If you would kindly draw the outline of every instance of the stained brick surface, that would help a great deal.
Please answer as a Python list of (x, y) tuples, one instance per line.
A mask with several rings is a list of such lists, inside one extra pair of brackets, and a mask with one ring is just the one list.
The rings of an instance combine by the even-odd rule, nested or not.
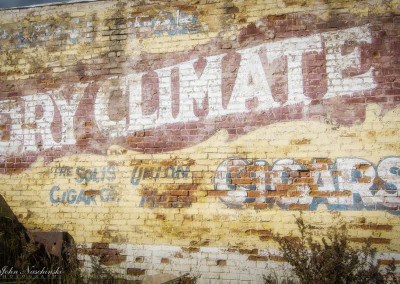
[(294, 218), (302, 215), (318, 237), (326, 236), (330, 225), (347, 224), (351, 242), (355, 245), (369, 241), (376, 247), (381, 265), (399, 264), (400, 254), (399, 232), (400, 144), (400, 81), (400, 37), (399, 4), (395, 1), (329, 1), (217, 1), (182, 2), (122, 0), (62, 4), (0, 11), (0, 194), (18, 218), (28, 229), (69, 232), (80, 246), (80, 259), (84, 273), (91, 273), (93, 259), (125, 279), (146, 282), (156, 275), (167, 272), (177, 276), (190, 272), (205, 283), (260, 282), (268, 267), (283, 275), (288, 267), (271, 236), (277, 233), (293, 241), (299, 238)]

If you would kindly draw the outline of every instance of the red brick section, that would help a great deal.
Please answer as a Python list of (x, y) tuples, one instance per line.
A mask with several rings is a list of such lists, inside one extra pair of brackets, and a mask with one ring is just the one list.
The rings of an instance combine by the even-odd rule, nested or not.
[[(143, 191), (143, 198), (142, 202), (143, 206), (148, 207), (178, 208), (187, 207), (191, 205), (192, 203), (197, 201), (197, 197), (195, 196), (197, 188), (197, 184), (186, 185), (182, 185), (168, 184), (164, 186), (164, 189), (149, 189), (145, 188)], [(162, 218), (160, 217), (157, 219), (162, 220)]]
[[(317, 158), (310, 160), (304, 160), (300, 161), (304, 169), (288, 171), (288, 184), (277, 184), (275, 190), (256, 190), (256, 185), (260, 183), (257, 172), (262, 170), (266, 177), (265, 184), (271, 183), (271, 177), (277, 174), (272, 169), (272, 165), (266, 165), (262, 167), (255, 165), (252, 161), (248, 161), (249, 164), (241, 166), (228, 166), (227, 171), (231, 176), (235, 176), (238, 178), (231, 179), (230, 190), (211, 190), (203, 191), (201, 196), (218, 197), (228, 197), (230, 191), (234, 191), (243, 186), (253, 190), (246, 191), (248, 198), (245, 203), (238, 205), (237, 208), (244, 208), (265, 209), (270, 208), (275, 204), (280, 204), (281, 197), (298, 197), (302, 195), (305, 186), (310, 189), (309, 196), (319, 198), (352, 196), (352, 191), (319, 191), (318, 179), (316, 177), (321, 169), (327, 170), (332, 168), (334, 164), (330, 159), (322, 158)], [(197, 200), (199, 193), (195, 184), (183, 185), (169, 184), (171, 185), (164, 185), (165, 189), (144, 189), (142, 203), (144, 207), (157, 207), (172, 208), (188, 207)], [(309, 210), (309, 204), (291, 204), (285, 209), (294, 210)], [(383, 224), (377, 227), (370, 227), (380, 230), (391, 230)], [(373, 181), (378, 187), (382, 180), (376, 177)], [(371, 165), (360, 165), (359, 169), (364, 170)], [(156, 218), (161, 221), (165, 219), (160, 215)], [(335, 171), (334, 175), (341, 175), (341, 172)], [(369, 179), (364, 182), (372, 182)], [(258, 200), (264, 200), (259, 204)], [(363, 182), (363, 178), (358, 181)]]
[[(298, 197), (302, 195), (305, 186), (310, 189), (310, 197), (329, 197), (352, 196), (352, 191), (319, 191), (318, 179), (313, 177), (317, 176), (321, 169), (327, 170), (333, 167), (333, 163), (330, 159), (322, 158), (316, 158), (311, 160), (304, 160), (300, 161), (304, 169), (287, 171), (286, 173), (289, 175), (287, 184), (277, 184), (274, 190), (257, 190), (256, 185), (260, 183), (259, 178), (257, 178), (257, 172), (262, 171), (265, 176), (265, 185), (271, 184), (271, 178), (278, 173), (272, 171), (272, 165), (259, 166), (254, 165), (254, 161), (249, 160), (247, 165), (240, 166), (227, 166), (227, 174), (238, 177), (234, 180), (238, 182), (230, 184), (230, 190), (234, 191), (243, 186), (249, 189), (246, 193), (248, 198), (245, 203), (239, 205), (243, 208), (265, 209), (271, 208), (276, 202), (279, 206), (281, 197)], [(225, 190), (212, 190), (207, 192), (207, 196), (224, 197), (229, 195), (229, 191)], [(309, 204), (290, 204), (287, 209), (292, 210), (309, 210)], [(378, 184), (382, 181), (378, 177), (373, 183)], [(262, 203), (258, 203), (258, 197), (262, 197)], [(242, 179), (239, 176), (251, 177)], [(337, 176), (342, 173), (336, 172)], [(242, 180), (245, 183), (241, 184)]]
[[(325, 54), (312, 52), (304, 54), (303, 59), (304, 93), (313, 100), (306, 109), (301, 105), (287, 105), (259, 113), (252, 111), (248, 113), (228, 115), (221, 118), (206, 119), (201, 106), (196, 106), (198, 110), (199, 122), (168, 124), (152, 129), (130, 133), (127, 137), (111, 138), (101, 133), (94, 121), (94, 102), (100, 86), (116, 70), (110, 66), (108, 70), (94, 61), (89, 63), (77, 62), (80, 70), (97, 70), (97, 76), (89, 75), (83, 71), (79, 74), (69, 71), (57, 73), (51, 68), (47, 68), (46, 73), (29, 74), (29, 79), (17, 81), (0, 73), (1, 98), (13, 99), (23, 97), (23, 90), (29, 89), (44, 93), (52, 89), (65, 86), (71, 93), (78, 82), (90, 82), (79, 105), (74, 122), (76, 145), (9, 157), (0, 163), (0, 173), (16, 173), (29, 167), (39, 156), (43, 156), (46, 164), (66, 154), (86, 153), (105, 154), (110, 145), (117, 144), (131, 149), (148, 153), (162, 152), (185, 148), (206, 140), (220, 129), (226, 129), (232, 139), (263, 126), (280, 121), (307, 120), (319, 121), (328, 116), (340, 124), (349, 125), (362, 122), (365, 118), (366, 103), (377, 103), (385, 112), (396, 107), (400, 102), (400, 84), (397, 80), (400, 76), (400, 25), (397, 14), (389, 14), (381, 16), (357, 17), (351, 14), (332, 15), (329, 21), (324, 21), (313, 15), (295, 13), (278, 16), (268, 16), (258, 22), (257, 27), (251, 22), (241, 33), (236, 42), (227, 41), (221, 37), (213, 39), (207, 44), (198, 46), (194, 49), (175, 53), (155, 54), (147, 53), (142, 55), (129, 65), (131, 72), (146, 72), (143, 82), (144, 99), (153, 94), (152, 100), (145, 101), (144, 114), (150, 114), (157, 109), (159, 80), (154, 70), (197, 58), (196, 71), (200, 74), (204, 67), (204, 57), (227, 53), (222, 62), (222, 77), (223, 105), (227, 106), (237, 74), (240, 55), (237, 51), (257, 44), (284, 39), (290, 37), (303, 37), (318, 33), (368, 25), (372, 38), (372, 42), (349, 46), (349, 52), (356, 46), (361, 52), (361, 68), (357, 72), (365, 72), (373, 67), (373, 77), (377, 87), (370, 91), (332, 99), (323, 99), (327, 89)], [(275, 100), (282, 103), (287, 99), (287, 64), (283, 61), (266, 62), (261, 53), (268, 81)], [(1, 139), (7, 141), (9, 134), (6, 129), (10, 129), (10, 121), (3, 121), (0, 127), (4, 130)], [(173, 87), (175, 94), (179, 89), (177, 85), (179, 73), (175, 69)], [(61, 127), (57, 126), (52, 129), (55, 138), (60, 136)], [(56, 110), (54, 117), (55, 122), (61, 121), (61, 114)], [(308, 141), (293, 141), (294, 144), (304, 144)], [(121, 64), (127, 62), (127, 58), (123, 56)], [(183, 206), (186, 201), (181, 200), (178, 206)], [(351, 69), (347, 75), (356, 75)], [(249, 101), (246, 105), (251, 106), (255, 102)], [(101, 57), (108, 58), (107, 51)], [(127, 106), (118, 106), (123, 111)]]
[(115, 249), (110, 249), (108, 243), (93, 243), (91, 249), (81, 249), (78, 251), (82, 254), (99, 257), (99, 263), (106, 266), (110, 266), (122, 263), (122, 262), (126, 261), (126, 257), (125, 255), (121, 255), (119, 250)]

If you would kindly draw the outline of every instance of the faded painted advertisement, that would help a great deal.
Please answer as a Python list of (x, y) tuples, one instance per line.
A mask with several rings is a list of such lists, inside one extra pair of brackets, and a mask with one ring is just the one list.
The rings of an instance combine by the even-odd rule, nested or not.
[(388, 210), (395, 214), (400, 214), (397, 210), (400, 200), (398, 193), (400, 182), (399, 172), (400, 166), (400, 157), (389, 157), (382, 159), (376, 167), (370, 162), (364, 159), (353, 158), (338, 158), (333, 161), (326, 158), (315, 158), (309, 163), (300, 162), (293, 159), (280, 159), (269, 165), (264, 159), (249, 161), (245, 159), (233, 158), (223, 161), (217, 169), (215, 180), (215, 189), (225, 191), (226, 195), (220, 199), (232, 208), (243, 208), (250, 204), (266, 204), (271, 209), (275, 203), (283, 209), (306, 209), (315, 210), (319, 204), (326, 204), (329, 210)]
[[(1, 146), (0, 151), (4, 163), (8, 157), (17, 156), (29, 163), (24, 157), (55, 150), (59, 155), (68, 149), (78, 150), (82, 148), (80, 139), (76, 129), (76, 123), (83, 120), (85, 113), (82, 102), (87, 102), (87, 93), (95, 91), (95, 98), (89, 106), (92, 110), (95, 129), (104, 134), (106, 141), (123, 141), (122, 145), (148, 151), (171, 147), (180, 148), (179, 143), (169, 146), (161, 138), (175, 133), (184, 134), (181, 129), (188, 129), (188, 140), (183, 141), (184, 146), (198, 136), (201, 140), (208, 136), (199, 133), (198, 127), (207, 122), (224, 127), (220, 122), (223, 118), (246, 117), (251, 121), (261, 118), (264, 122), (251, 124), (253, 128), (274, 121), (307, 118), (307, 112), (315, 108), (316, 103), (329, 105), (339, 100), (355, 98), (365, 101), (364, 97), (375, 90), (379, 85), (374, 75), (374, 67), (365, 64), (364, 51), (373, 41), (369, 24), (363, 26), (262, 43), (249, 48), (237, 50), (234, 56), (228, 53), (207, 56), (157, 69), (111, 77), (102, 82), (81, 83), (70, 88), (65, 87), (36, 94), (23, 96), (17, 99), (7, 99), (0, 102), (1, 115), (3, 123)], [(320, 71), (326, 74), (324, 88), (316, 88), (313, 96), (305, 92), (317, 78), (305, 78), (306, 71), (316, 62), (310, 61), (310, 55), (319, 56)], [(284, 75), (286, 94), (282, 97), (276, 94), (276, 81), (271, 86), (271, 80), (265, 75), (275, 71), (273, 66), (283, 62), (287, 66)], [(126, 116), (116, 116), (110, 106), (115, 93), (120, 93), (120, 99), (127, 102)], [(159, 137), (151, 140), (145, 136), (141, 139), (137, 137), (142, 131), (155, 130)], [(234, 82), (226, 68), (235, 57), (236, 67)], [(231, 123), (225, 123), (225, 127), (229, 129), (235, 126)], [(148, 97), (150, 91), (156, 96)]]

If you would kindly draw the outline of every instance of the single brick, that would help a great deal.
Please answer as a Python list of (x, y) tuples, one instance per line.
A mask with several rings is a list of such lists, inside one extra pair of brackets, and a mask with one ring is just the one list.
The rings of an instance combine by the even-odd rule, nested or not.
[(156, 219), (159, 220), (166, 220), (166, 216), (162, 214), (157, 214)]
[(91, 196), (100, 195), (100, 190), (89, 190), (85, 191), (85, 196)]
[(331, 159), (327, 158), (315, 158), (314, 161), (315, 163), (320, 164), (328, 164), (332, 163)]
[(280, 262), (284, 262), (288, 261), (283, 257), (278, 255), (269, 255), (269, 259), (273, 261)]
[(350, 238), (349, 240), (352, 242), (363, 243), (380, 244), (390, 244), (391, 240), (390, 239), (382, 238)]
[(188, 196), (189, 192), (190, 191), (184, 190), (172, 190), (167, 192), (168, 195), (183, 196)]
[(268, 241), (273, 240), (273, 237), (271, 236), (267, 235), (265, 236), (261, 236), (259, 237), (260, 241)]
[(310, 191), (309, 195), (311, 196), (309, 197), (327, 197), (331, 196), (331, 192), (327, 191)]
[(242, 254), (258, 254), (258, 249), (239, 249), (239, 253)]
[(126, 256), (120, 255), (102, 255), (100, 258), (99, 263), (106, 266), (110, 266), (122, 263), (122, 262), (126, 261)]
[(107, 243), (92, 243), (92, 249), (107, 249), (109, 248), (109, 244)]
[(267, 261), (270, 259), (266, 256), (252, 255), (251, 254), (248, 258), (248, 260), (253, 261)]
[(217, 266), (226, 266), (227, 262), (226, 260), (217, 260)]
[(187, 247), (189, 248), (185, 247), (180, 248), (183, 250), (181, 251), (192, 253), (201, 251), (200, 250), (200, 248), (192, 247)]
[(308, 210), (309, 208), (309, 204), (290, 204), (289, 207), (290, 210)]
[(144, 261), (144, 257), (142, 256), (138, 257), (136, 257), (135, 262), (139, 263), (143, 263)]
[(295, 185), (279, 184), (276, 185), (276, 190), (280, 191), (283, 190), (296, 190), (297, 188), (297, 186)]
[(270, 204), (266, 203), (260, 203), (256, 204), (252, 204), (252, 207), (255, 209), (265, 209), (269, 208)]
[(256, 191), (252, 190), (251, 191), (247, 191), (247, 196), (250, 197), (260, 197), (261, 194), (260, 191)]
[(356, 166), (356, 169), (359, 170), (365, 170), (363, 171), (367, 170), (372, 166), (368, 164), (360, 164)]
[(146, 270), (142, 269), (132, 268), (128, 268), (127, 270), (127, 274), (129, 275), (138, 276), (145, 275)]
[(251, 236), (251, 234), (264, 235), (268, 235), (272, 234), (270, 230), (260, 230), (250, 229), (245, 231), (246, 234), (250, 234)]
[(400, 264), (400, 261), (399, 260), (395, 260), (391, 259), (393, 260), (378, 259), (378, 264), (381, 265), (387, 265), (387, 266), (395, 264), (394, 265)]
[(209, 190), (211, 191), (207, 191), (208, 196), (213, 196), (217, 197), (222, 196), (227, 196), (228, 191), (227, 193), (227, 191), (217, 190)]

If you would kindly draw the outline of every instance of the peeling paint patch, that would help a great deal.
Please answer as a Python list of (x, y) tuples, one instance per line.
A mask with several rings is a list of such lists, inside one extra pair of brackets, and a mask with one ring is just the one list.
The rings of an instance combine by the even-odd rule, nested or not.
[[(43, 23), (31, 22), (22, 24), (22, 23), (10, 26), (0, 26), (0, 50), (7, 49), (8, 44), (11, 43), (17, 48), (32, 48), (38, 46), (47, 46), (50, 44), (60, 46), (63, 44), (76, 44), (93, 40), (85, 37), (88, 30), (89, 31), (92, 24), (88, 19), (71, 19), (71, 23), (66, 23), (67, 25), (64, 25), (49, 23)], [(70, 27), (66, 26), (74, 24), (74, 27)]]
[(202, 32), (201, 27), (198, 22), (198, 17), (193, 13), (185, 11), (176, 10), (175, 13), (167, 12), (162, 10), (156, 15), (144, 15), (132, 16), (128, 17), (128, 20), (131, 21), (131, 26), (136, 34), (136, 38), (147, 38), (153, 35), (158, 36), (167, 35), (172, 36), (182, 34), (193, 34)]

